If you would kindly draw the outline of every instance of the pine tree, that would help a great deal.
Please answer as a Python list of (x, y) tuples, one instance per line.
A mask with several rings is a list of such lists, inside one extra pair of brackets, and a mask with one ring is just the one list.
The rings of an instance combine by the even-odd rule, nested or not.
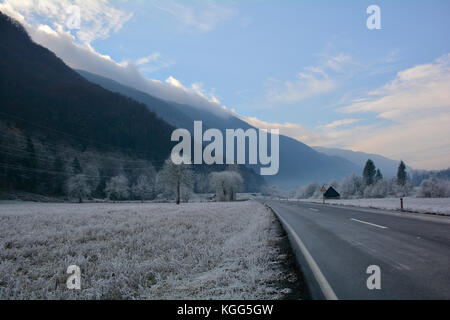
[(368, 159), (365, 165), (363, 172), (363, 179), (364, 183), (366, 186), (371, 185), (374, 183), (375, 173), (376, 175), (376, 169), (374, 164), (372, 160), (370, 159)]
[(380, 170), (378, 169), (377, 168), (375, 178), (375, 182), (377, 182), (383, 179), (383, 176)]
[(401, 161), (398, 168), (397, 175), (397, 184), (403, 186), (406, 184), (407, 178), (406, 167), (403, 161)]

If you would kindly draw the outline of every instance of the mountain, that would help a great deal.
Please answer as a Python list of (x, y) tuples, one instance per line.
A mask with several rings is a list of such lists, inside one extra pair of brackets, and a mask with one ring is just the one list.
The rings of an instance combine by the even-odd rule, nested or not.
[(367, 160), (370, 159), (374, 161), (376, 167), (380, 169), (384, 177), (388, 178), (396, 176), (398, 167), (400, 161), (393, 160), (376, 154), (370, 154), (362, 152), (357, 152), (349, 150), (344, 149), (334, 148), (321, 147), (315, 146), (317, 147), (313, 147), (316, 151), (332, 156), (337, 156), (346, 159), (350, 161), (359, 167), (361, 172), (363, 169)]
[[(325, 183), (333, 179), (340, 179), (351, 173), (361, 171), (361, 167), (352, 162), (337, 156), (331, 156), (323, 154), (296, 140), (285, 136), (280, 136), (280, 167), (277, 175), (264, 177), (266, 181), (284, 188), (295, 188), (314, 181)], [(245, 130), (254, 128), (244, 121), (228, 113), (220, 114), (191, 106), (162, 100), (112, 80), (84, 71), (78, 70), (80, 74), (87, 79), (109, 90), (131, 97), (144, 104), (152, 111), (172, 125), (192, 130), (194, 120), (202, 120), (204, 128), (217, 128), (223, 132), (227, 129), (234, 129), (241, 128)], [(257, 167), (252, 166), (255, 170)]]
[[(160, 161), (166, 158), (171, 152), (170, 135), (174, 128), (148, 109), (144, 104), (136, 102), (128, 97), (114, 93), (88, 81), (70, 68), (52, 52), (32, 41), (22, 26), (0, 12), (0, 111), (3, 118), (20, 119), (22, 125), (28, 123), (28, 129), (44, 131), (56, 139), (60, 139), (63, 131), (68, 141), (71, 136), (84, 137), (84, 148), (93, 145), (99, 149), (122, 148), (129, 150), (128, 152), (143, 155), (149, 160)], [(52, 128), (50, 132), (43, 128)]]
[[(154, 165), (158, 170), (169, 155), (175, 143), (171, 141), (171, 135), (175, 127), (164, 120), (162, 116), (175, 124), (189, 123), (177, 109), (172, 109), (163, 102), (145, 95), (145, 104), (125, 95), (109, 90), (86, 79), (70, 68), (51, 51), (33, 42), (23, 27), (17, 22), (0, 12), (0, 177), (0, 188), (33, 192), (62, 194), (62, 182), (81, 171), (91, 179), (101, 181), (94, 184), (99, 191), (95, 195), (101, 197), (107, 180), (117, 175), (125, 174), (132, 185), (141, 173), (150, 174)], [(245, 179), (244, 186), (245, 191), (257, 191), (266, 181), (246, 166), (239, 166), (239, 170)], [(194, 171), (204, 177), (211, 171), (225, 170), (226, 166), (204, 166), (194, 166)], [(57, 179), (60, 185), (57, 189), (52, 186)], [(153, 105), (155, 113), (146, 105)]]

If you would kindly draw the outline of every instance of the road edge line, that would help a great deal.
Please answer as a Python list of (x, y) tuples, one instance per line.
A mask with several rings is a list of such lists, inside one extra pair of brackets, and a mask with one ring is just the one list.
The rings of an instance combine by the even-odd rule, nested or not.
[(318, 284), (326, 300), (338, 300), (338, 298), (327, 280), (323, 274), (312, 256), (309, 252), (304, 244), (300, 238), (297, 234), (287, 222), (272, 208), (269, 205), (265, 204), (276, 216), (280, 220), (282, 224), (292, 236), (296, 242), (308, 265), (312, 272), (314, 277)]

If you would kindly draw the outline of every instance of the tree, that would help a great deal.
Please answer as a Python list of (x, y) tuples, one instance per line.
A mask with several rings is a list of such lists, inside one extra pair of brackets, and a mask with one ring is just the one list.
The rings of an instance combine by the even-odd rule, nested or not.
[(177, 165), (173, 163), (170, 156), (165, 162), (162, 168), (158, 174), (158, 181), (165, 190), (175, 195), (176, 204), (180, 204), (182, 186), (192, 191), (194, 183), (194, 176), (192, 170), (190, 169), (190, 165), (182, 163)]
[(140, 175), (137, 180), (137, 181), (132, 187), (132, 191), (133, 195), (137, 196), (142, 202), (146, 199), (148, 199), (152, 197), (153, 193), (153, 189), (154, 189), (147, 175)]
[(363, 194), (364, 187), (363, 178), (360, 176), (356, 174), (351, 174), (351, 175), (345, 178), (342, 183), (340, 189), (342, 198), (357, 198), (362, 196)]
[(423, 180), (421, 183), (418, 194), (419, 197), (434, 198), (446, 197), (450, 197), (450, 181), (441, 179), (436, 179), (435, 177), (431, 177), (431, 178)]
[(383, 176), (380, 170), (378, 168), (376, 171), (375, 179), (375, 183), (383, 179)]
[(368, 186), (364, 189), (364, 197), (367, 198), (384, 198), (387, 196), (389, 189), (389, 183), (383, 179), (381, 179), (377, 181), (372, 185)]
[(82, 169), (79, 161), (77, 157), (76, 156), (72, 162), (72, 173), (75, 175), (81, 174), (82, 173)]
[(405, 165), (403, 161), (401, 161), (398, 168), (397, 175), (397, 182), (400, 186), (404, 186), (406, 184), (407, 180), (406, 166)]
[(77, 174), (79, 175), (74, 176), (69, 179), (67, 184), (68, 194), (70, 197), (77, 198), (80, 203), (81, 203), (83, 199), (90, 195), (91, 191), (89, 184), (88, 184), (86, 176), (82, 174)]
[(372, 160), (370, 159), (368, 159), (363, 170), (363, 181), (366, 186), (371, 185), (374, 183), (375, 173), (376, 175), (376, 169), (374, 164)]
[(310, 184), (301, 188), (300, 189), (298, 193), (298, 198), (306, 199), (313, 198), (319, 198), (321, 194), (320, 189), (321, 191), (321, 187), (318, 183), (314, 182), (315, 183), (310, 183)]
[(117, 200), (123, 200), (128, 198), (129, 196), (129, 183), (127, 178), (123, 175), (119, 175), (112, 178), (107, 182), (105, 190), (108, 199)]
[(236, 200), (236, 195), (242, 188), (244, 182), (242, 177), (240, 173), (235, 171), (224, 171), (220, 172), (214, 172), (210, 174), (210, 185), (212, 189), (216, 192), (216, 198), (221, 201), (232, 201)]

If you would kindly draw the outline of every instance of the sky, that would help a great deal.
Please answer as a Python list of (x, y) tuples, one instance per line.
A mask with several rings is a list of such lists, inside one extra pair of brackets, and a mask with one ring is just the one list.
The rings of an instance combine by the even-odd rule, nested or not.
[[(0, 9), (23, 23), (34, 40), (52, 50), (70, 66), (102, 75), (164, 99), (191, 104), (217, 112), (235, 115), (257, 127), (268, 129), (279, 128), (280, 132), (312, 146), (336, 147), (379, 154), (397, 160), (401, 159), (416, 169), (442, 169), (450, 167), (450, 22), (448, 18), (450, 1), (347, 0), (337, 1), (265, 0), (216, 1), (198, 0), (110, 0), (1, 0)], [(369, 30), (365, 21), (372, 15), (365, 12), (371, 4), (380, 7), (381, 29)], [(79, 27), (72, 5), (79, 6)]]

